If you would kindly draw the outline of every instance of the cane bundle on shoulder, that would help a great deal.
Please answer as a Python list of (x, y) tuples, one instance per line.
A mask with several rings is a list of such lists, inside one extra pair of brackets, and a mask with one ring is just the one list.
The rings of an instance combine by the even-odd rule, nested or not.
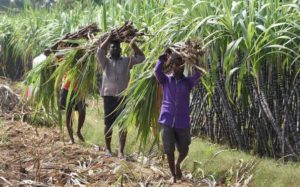
[[(180, 56), (184, 62), (184, 63), (196, 68), (204, 73), (206, 73), (205, 67), (203, 63), (203, 58), (205, 53), (205, 49), (201, 46), (201, 44), (199, 40), (188, 40), (185, 42), (179, 42), (172, 45), (166, 49), (166, 53)], [(166, 65), (164, 69), (165, 72), (169, 72), (170, 70), (170, 64), (168, 63), (166, 63)]]

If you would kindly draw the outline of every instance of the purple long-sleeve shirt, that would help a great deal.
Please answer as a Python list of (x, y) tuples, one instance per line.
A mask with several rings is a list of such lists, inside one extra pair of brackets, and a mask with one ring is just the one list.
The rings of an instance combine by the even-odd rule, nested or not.
[(173, 75), (164, 75), (163, 68), (164, 60), (158, 60), (155, 66), (155, 70), (154, 70), (156, 78), (163, 88), (163, 96), (161, 110), (158, 123), (165, 125), (175, 128), (190, 128), (190, 111), (189, 107), (190, 99), (190, 93), (196, 81), (199, 79), (200, 75), (199, 71), (196, 71), (194, 75), (189, 77), (184, 77), (177, 81)]

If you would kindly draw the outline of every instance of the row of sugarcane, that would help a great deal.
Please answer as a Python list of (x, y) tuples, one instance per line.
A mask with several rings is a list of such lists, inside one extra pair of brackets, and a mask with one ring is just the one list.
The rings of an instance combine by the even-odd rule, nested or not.
[[(300, 81), (299, 75), (294, 81), (295, 73), (287, 70), (282, 73), (278, 72), (275, 66), (268, 67), (265, 65), (260, 73), (261, 77), (260, 83), (256, 82), (252, 75), (248, 75), (244, 78), (246, 83), (244, 86), (247, 93), (246, 98), (239, 99), (235, 96), (235, 105), (226, 99), (226, 92), (222, 73), (217, 73), (217, 83), (215, 92), (211, 96), (211, 101), (207, 99), (209, 94), (203, 85), (199, 84), (196, 90), (194, 90), (191, 108), (192, 112), (191, 116), (192, 120), (192, 134), (198, 136), (205, 136), (218, 143), (227, 143), (232, 147), (236, 147), (242, 150), (252, 150), (256, 153), (263, 156), (268, 156), (276, 158), (286, 156), (296, 159), (299, 154), (300, 148)], [(237, 88), (237, 75), (231, 83), (232, 88)], [(217, 72), (223, 71), (219, 66)]]
[[(262, 9), (272, 5), (261, 6), (252, 2), (254, 14), (252, 16), (251, 11), (247, 12), (250, 19), (254, 22), (248, 22), (247, 33), (244, 29), (247, 20), (238, 20), (238, 14), (232, 14), (231, 21), (237, 19), (237, 25), (233, 28), (227, 25), (220, 26), (227, 32), (222, 36), (228, 35), (230, 29), (236, 29), (237, 34), (229, 35), (229, 37), (237, 37), (228, 44), (226, 49), (223, 53), (217, 45), (212, 47), (211, 54), (208, 54), (207, 61), (209, 76), (206, 77), (203, 84), (198, 85), (198, 88), (194, 90), (192, 102), (192, 129), (194, 135), (208, 137), (213, 141), (220, 143), (226, 143), (233, 147), (243, 150), (250, 150), (263, 156), (270, 156), (276, 158), (280, 158), (297, 160), (300, 152), (300, 131), (299, 127), (300, 123), (300, 100), (299, 96), (300, 86), (299, 67), (300, 69), (299, 54), (299, 21), (295, 18), (299, 17), (299, 4), (284, 4), (279, 7), (272, 13), (276, 20), (278, 15), (281, 20), (276, 23), (269, 25), (266, 23), (271, 20), (261, 19), (268, 13), (267, 9), (264, 13)], [(284, 13), (290, 12), (290, 16), (280, 17)], [(222, 22), (228, 21), (227, 18), (221, 18)], [(295, 5), (296, 9), (290, 8)], [(242, 10), (245, 14), (246, 10)], [(253, 30), (251, 34), (251, 26)]]

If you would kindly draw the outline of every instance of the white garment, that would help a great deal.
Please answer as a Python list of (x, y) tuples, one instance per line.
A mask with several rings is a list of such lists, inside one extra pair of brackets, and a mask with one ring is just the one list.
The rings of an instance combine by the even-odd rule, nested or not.
[[(39, 64), (43, 63), (47, 58), (47, 56), (43, 53), (33, 59), (32, 66), (32, 68), (36, 68)], [(32, 95), (33, 89), (34, 89), (34, 85), (32, 84), (31, 83), (28, 87), (27, 94), (26, 94), (29, 99)], [(33, 95), (34, 96), (38, 90), (38, 87), (36, 87)]]
[(46, 60), (47, 56), (43, 53), (33, 59), (32, 67), (34, 68), (39, 64)]

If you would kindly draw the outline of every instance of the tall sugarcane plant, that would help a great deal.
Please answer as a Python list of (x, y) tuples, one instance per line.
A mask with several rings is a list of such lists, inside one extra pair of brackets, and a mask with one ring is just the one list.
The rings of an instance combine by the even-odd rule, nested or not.
[(298, 106), (299, 74), (299, 34), (299, 5), (291, 3), (280, 3), (275, 1), (274, 3), (249, 1), (228, 3), (230, 1), (224, 1), (222, 5), (214, 7), (221, 14), (212, 16), (199, 30), (208, 34), (211, 52), (207, 60), (210, 74), (203, 78), (206, 84), (200, 85), (194, 92), (192, 110), (193, 130), (196, 135), (206, 135), (218, 142), (228, 142), (231, 146), (247, 150), (251, 149), (262, 155), (267, 155), (275, 157), (289, 155), (295, 158), (299, 155), (299, 116)]
[[(124, 109), (118, 121), (126, 124), (129, 129), (137, 129), (139, 137), (143, 145), (147, 144), (148, 137), (154, 132), (154, 139), (158, 140), (158, 129), (157, 118), (159, 111), (161, 91), (153, 75), (153, 67), (158, 56), (168, 47), (177, 42), (184, 42), (191, 38), (200, 38), (206, 51), (204, 63), (207, 73), (203, 76), (194, 90), (191, 105), (192, 133), (196, 136), (205, 136), (218, 143), (226, 143), (233, 147), (244, 150), (252, 150), (256, 153), (273, 157), (286, 157), (297, 158), (300, 151), (299, 129), (300, 121), (300, 78), (299, 45), (300, 25), (299, 0), (281, 0), (241, 1), (223, 0), (201, 1), (197, 0), (183, 1), (176, 0), (170, 1), (125, 1), (111, 0), (96, 4), (89, 2), (83, 5), (77, 2), (71, 5), (65, 5), (55, 6), (49, 9), (30, 9), (30, 7), (19, 13), (9, 12), (1, 18), (0, 30), (1, 48), (4, 52), (1, 56), (1, 63), (8, 62), (12, 52), (14, 58), (21, 58), (26, 62), (69, 32), (73, 32), (81, 26), (96, 22), (101, 29), (106, 32), (119, 25), (123, 24), (125, 20), (132, 20), (137, 28), (142, 31), (153, 35), (140, 44), (147, 57), (144, 63), (135, 67), (132, 71), (128, 89), (124, 93), (127, 98), (124, 102)], [(48, 84), (54, 84), (56, 89), (61, 80), (63, 68), (67, 68), (71, 76), (79, 76), (81, 80), (81, 85), (93, 84), (91, 80), (95, 80), (95, 58), (91, 56), (85, 66), (71, 66), (75, 54), (82, 53), (83, 47), (65, 52), (65, 65), (61, 65), (50, 74)], [(47, 15), (47, 19), (39, 19), (43, 13)], [(125, 47), (123, 53), (129, 55), (129, 49)], [(80, 73), (79, 69), (85, 69), (86, 73)], [(84, 45), (88, 45), (93, 41), (86, 41)], [(83, 95), (88, 94), (82, 92), (77, 95)]]

